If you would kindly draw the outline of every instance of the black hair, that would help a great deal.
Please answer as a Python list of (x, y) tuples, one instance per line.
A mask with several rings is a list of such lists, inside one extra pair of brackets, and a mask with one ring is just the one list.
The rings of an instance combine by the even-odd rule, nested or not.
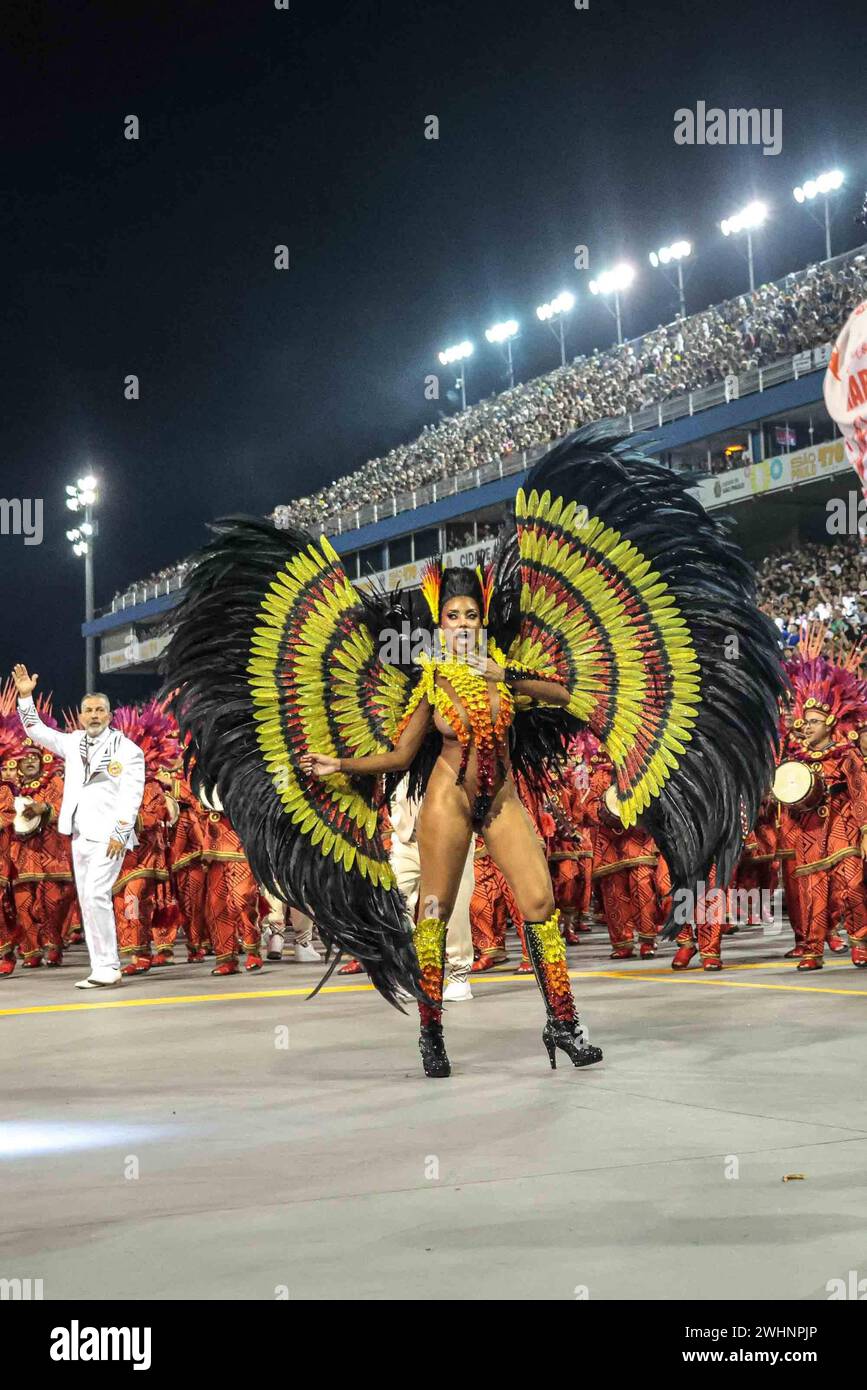
[(444, 569), (440, 597), (440, 614), (444, 611), (445, 606), (450, 600), (459, 596), (471, 598), (478, 606), (480, 615), (484, 612), (482, 591), (478, 576), (473, 569), (456, 567)]

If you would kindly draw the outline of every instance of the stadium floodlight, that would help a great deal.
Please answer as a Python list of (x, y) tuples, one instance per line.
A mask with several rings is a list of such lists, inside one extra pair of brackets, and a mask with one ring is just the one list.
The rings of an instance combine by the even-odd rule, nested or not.
[(474, 352), (474, 345), (466, 340), (438, 353), (438, 359), (443, 366), (447, 366), (456, 362), (460, 363), (460, 375), (456, 384), (460, 386), (462, 403), (462, 409), (466, 409), (466, 391), (465, 360)]
[(763, 225), (768, 215), (768, 206), (759, 200), (754, 200), (738, 213), (721, 221), (720, 228), (724, 236), (736, 235), (746, 231), (747, 241), (747, 256), (749, 269), (750, 291), (755, 290), (752, 236), (752, 231)]
[(681, 262), (692, 254), (692, 244), (686, 240), (679, 240), (650, 253), (649, 258), (651, 265), (655, 268), (661, 267), (665, 268), (673, 263), (676, 268), (680, 315), (685, 318), (686, 316), (683, 274)]
[(485, 331), (486, 340), (493, 344), (505, 346), (509, 375), (509, 383), (510, 389), (514, 387), (514, 375), (512, 351), (512, 339), (517, 335), (519, 327), (517, 320), (511, 319), (494, 325)]
[[(84, 519), (78, 527), (66, 531), (67, 538), (72, 544), (72, 551), (78, 557), (85, 557), (85, 618), (88, 625), (94, 620), (93, 540), (97, 533), (97, 525), (93, 517), (93, 509), (98, 499), (98, 481), (92, 474), (88, 473), (78, 479), (76, 484), (66, 484), (66, 505), (72, 512), (83, 511)], [(93, 691), (95, 684), (95, 638), (91, 635), (85, 635), (86, 665), (85, 691)]]
[(615, 306), (614, 311), (606, 304), (616, 321), (618, 343), (623, 343), (620, 303), (620, 293), (629, 288), (635, 277), (635, 269), (626, 263), (620, 263), (614, 267), (601, 273), (598, 278), (590, 281), (589, 288), (592, 294), (604, 296), (613, 294)]
[[(574, 306), (575, 300), (574, 295), (567, 291), (563, 291), (554, 299), (537, 307), (536, 313), (541, 322), (547, 322), (553, 333), (559, 338), (561, 353), (561, 366), (565, 366), (566, 362), (565, 349), (565, 315), (569, 313)], [(554, 325), (555, 319), (557, 324), (556, 329)]]
[(830, 208), (829, 198), (831, 193), (841, 188), (845, 180), (843, 172), (836, 169), (820, 174), (817, 178), (808, 180), (801, 186), (796, 187), (793, 191), (793, 196), (798, 203), (808, 203), (818, 196), (822, 197), (824, 205), (824, 222), (826, 259), (831, 259)]

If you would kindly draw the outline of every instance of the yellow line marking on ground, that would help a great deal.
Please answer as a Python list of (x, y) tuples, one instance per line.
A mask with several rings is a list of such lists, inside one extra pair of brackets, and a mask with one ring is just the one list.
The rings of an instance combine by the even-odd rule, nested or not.
[[(298, 988), (272, 989), (218, 993), (131, 998), (113, 998), (90, 1002), (35, 1005), (0, 1009), (0, 1017), (53, 1013), (77, 1012), (165, 1005), (207, 1003), (274, 998), (308, 997), (312, 991), (310, 985)], [(718, 972), (706, 972), (694, 969), (680, 972), (664, 971), (657, 967), (652, 969), (620, 970), (574, 970), (568, 972), (570, 979), (608, 979), (673, 984), (689, 982), (740, 988), (841, 995), (859, 997), (867, 995), (867, 989), (836, 988), (814, 984), (795, 985), (721, 979)], [(535, 984), (534, 976), (491, 972), (485, 972), (472, 980), (473, 985), (509, 982)], [(375, 991), (371, 983), (324, 986), (318, 993), (324, 995)], [(782, 963), (765, 962), (735, 964), (726, 967), (726, 971), (782, 968)]]
[(719, 972), (673, 972), (669, 977), (659, 974), (623, 972), (619, 973), (605, 971), (596, 973), (612, 978), (631, 980), (641, 979), (655, 983), (673, 983), (678, 980), (727, 987), (766, 990), (772, 990), (853, 996), (867, 996), (867, 989), (841, 989), (815, 985), (774, 984), (761, 982), (719, 979)]

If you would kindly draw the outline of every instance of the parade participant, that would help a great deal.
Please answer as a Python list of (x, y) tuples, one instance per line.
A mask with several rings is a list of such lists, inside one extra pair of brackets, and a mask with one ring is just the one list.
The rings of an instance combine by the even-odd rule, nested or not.
[(834, 927), (845, 924), (849, 936), (852, 964), (867, 967), (867, 892), (862, 861), (867, 857), (867, 777), (863, 761), (847, 736), (867, 714), (861, 686), (852, 674), (822, 658), (793, 663), (789, 669), (796, 696), (794, 726), (800, 732), (803, 745), (802, 760), (809, 772), (807, 793), (800, 803), (790, 806), (794, 822), (795, 877), (800, 886), (805, 937), (798, 970), (816, 970), (822, 967), (825, 941)]
[(508, 883), (489, 853), (482, 836), (476, 835), (473, 844), (474, 884), (469, 913), (475, 959), (472, 968), (472, 973), (481, 973), (492, 969), (495, 965), (508, 962), (506, 935), (510, 923), (515, 927), (521, 943), (522, 955), (516, 973), (532, 973), (532, 965), (527, 954), (524, 923)]
[[(159, 779), (160, 770), (175, 763), (179, 755), (175, 723), (154, 700), (140, 709), (134, 706), (120, 706), (113, 714), (113, 726), (141, 750), (145, 766), (145, 781), (141, 803), (135, 824), (137, 846), (128, 850), (112, 890), (122, 974), (128, 976), (147, 973), (152, 966), (172, 964), (172, 936), (177, 929), (171, 913), (165, 832), (169, 822), (177, 817), (177, 807)], [(163, 925), (160, 930), (157, 913), (161, 914)]]
[[(543, 1041), (553, 1068), (559, 1048), (579, 1067), (600, 1061), (576, 1018), (545, 856), (515, 789), (512, 765), (542, 794), (566, 760), (569, 738), (583, 726), (595, 732), (612, 756), (623, 823), (630, 828), (640, 814), (667, 856), (674, 886), (691, 883), (717, 863), (728, 878), (742, 842), (728, 810), (742, 798), (754, 817), (773, 768), (777, 702), (783, 686), (773, 625), (756, 609), (753, 574), (730, 540), (673, 473), (630, 449), (611, 426), (591, 426), (565, 438), (534, 466), (483, 587), (471, 571), (430, 569), (425, 581), (427, 651), (394, 651), (393, 634), (412, 630), (407, 605), (353, 588), (328, 540), (250, 520), (217, 523), (217, 537), (192, 566), (166, 662), (166, 681), (199, 783), (219, 792), (261, 883), (318, 919), (322, 935), (364, 962), (375, 985), (393, 1002), (401, 987), (420, 996), (422, 1059), (428, 1076), (449, 1075), (440, 1017), (446, 929), (472, 834), (477, 832), (509, 882), (526, 924), (528, 945), (547, 1012)], [(377, 829), (378, 776), (393, 784), (408, 769), (411, 793), (423, 796), (418, 832), (422, 871), (420, 902), (438, 908), (407, 932), (405, 911)], [(732, 628), (739, 634), (739, 662), (726, 660)]]
[(729, 893), (716, 885), (716, 872), (712, 870), (706, 884), (699, 885), (699, 892), (688, 908), (675, 902), (674, 907), (676, 920), (681, 924), (676, 937), (677, 949), (672, 960), (672, 969), (678, 971), (687, 969), (697, 950), (700, 954), (702, 968), (706, 971), (718, 971), (723, 968), (722, 961), (721, 942), (728, 919)]
[(581, 925), (590, 907), (593, 883), (592, 878), (594, 846), (588, 802), (590, 792), (588, 764), (585, 760), (585, 738), (579, 733), (571, 742), (568, 762), (559, 785), (553, 787), (545, 805), (554, 822), (554, 830), (547, 843), (547, 854), (556, 904), (561, 914), (564, 938), (567, 944), (576, 945), (589, 928)]
[(614, 783), (614, 768), (608, 755), (597, 745), (595, 751), (589, 749), (589, 788), (587, 811), (594, 823), (594, 852), (592, 877), (600, 892), (604, 918), (612, 947), (610, 960), (633, 959), (637, 935), (640, 958), (649, 959), (656, 955), (658, 934), (665, 920), (657, 890), (658, 850), (642, 824), (624, 826), (617, 812), (612, 813), (604, 798)]
[(204, 810), (202, 862), (206, 873), (205, 915), (214, 949), (216, 962), (211, 975), (225, 976), (239, 973), (239, 944), (246, 952), (245, 968), (249, 973), (263, 968), (261, 952), (261, 935), (258, 924), (259, 889), (238, 836), (216, 795), (201, 798)]
[(43, 724), (32, 698), (38, 675), (30, 676), (25, 665), (17, 664), (13, 670), (20, 719), (28, 736), (64, 761), (64, 789), (57, 827), (61, 835), (71, 835), (73, 868), (92, 973), (76, 987), (91, 988), (119, 985), (121, 981), (111, 890), (127, 847), (135, 845), (134, 823), (141, 801), (144, 784), (144, 759), (139, 749), (119, 732), (109, 727), (111, 711), (107, 696), (90, 692), (82, 698), (80, 711), (81, 733), (62, 733)]
[(166, 861), (174, 894), (179, 908), (179, 917), (160, 936), (160, 953), (166, 962), (173, 960), (174, 946), (178, 929), (182, 923), (186, 938), (188, 963), (199, 963), (204, 960), (209, 937), (205, 914), (206, 870), (202, 860), (204, 841), (203, 821), (204, 811), (184, 775), (179, 761), (175, 766), (161, 768), (155, 776), (178, 813), (166, 830)]
[(778, 804), (770, 793), (762, 802), (755, 825), (748, 835), (729, 892), (729, 922), (736, 930), (739, 925), (756, 926), (769, 925), (773, 920), (772, 902), (777, 880), (777, 848), (779, 832)]
[[(778, 826), (777, 855), (779, 862), (785, 908), (794, 936), (794, 946), (785, 953), (786, 957), (800, 959), (803, 954), (805, 934), (803, 918), (803, 906), (800, 882), (795, 876), (795, 846), (798, 839), (797, 819), (785, 805), (778, 801)], [(803, 746), (793, 725), (794, 714), (791, 700), (786, 700), (781, 705), (779, 762), (803, 761)]]
[(313, 943), (313, 936), (315, 924), (311, 918), (295, 909), (289, 909), (276, 895), (260, 890), (268, 909), (264, 916), (260, 915), (259, 925), (262, 932), (262, 942), (266, 960), (273, 962), (282, 961), (285, 942), (287, 910), (289, 914), (289, 921), (294, 937), (294, 959), (296, 963), (320, 963), (321, 957)]
[[(60, 764), (51, 752), (40, 750), (22, 730), (18, 722), (19, 744), (8, 763), (16, 807), (11, 839), (12, 889), (22, 968), (35, 968), (44, 964), (55, 967), (62, 965), (63, 929), (74, 894), (72, 867), (68, 840), (57, 832), (57, 821), (62, 802), (64, 784)], [(48, 706), (44, 705), (38, 712), (46, 727), (57, 728)]]
[(15, 813), (13, 792), (6, 777), (10, 774), (9, 764), (17, 745), (20, 733), (8, 717), (0, 715), (0, 978), (13, 974), (16, 961), (17, 930), (10, 888), (12, 872), (11, 855), (11, 835)]

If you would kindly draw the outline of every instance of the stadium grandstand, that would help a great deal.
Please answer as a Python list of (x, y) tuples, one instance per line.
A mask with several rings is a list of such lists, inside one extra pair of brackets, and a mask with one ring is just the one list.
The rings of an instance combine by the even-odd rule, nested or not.
[[(827, 503), (854, 490), (854, 475), (822, 401), (823, 378), (833, 340), (852, 309), (867, 296), (867, 245), (610, 348), (595, 352), (426, 427), (418, 437), (307, 497), (277, 505), (271, 517), (278, 526), (298, 525), (330, 536), (353, 580), (376, 576), (388, 586), (416, 584), (424, 560), (443, 551), (455, 565), (487, 559), (509, 502), (531, 464), (553, 442), (583, 423), (611, 417), (668, 467), (695, 475), (695, 492), (709, 510), (737, 511), (738, 539), (759, 567), (763, 603), (788, 639), (803, 619), (820, 618), (851, 637), (867, 616), (867, 573), (854, 537), (828, 548)], [(190, 562), (185, 560), (117, 593), (109, 609), (83, 627), (84, 635), (99, 638), (102, 673), (153, 671), (168, 640), (169, 612), (176, 605)]]

